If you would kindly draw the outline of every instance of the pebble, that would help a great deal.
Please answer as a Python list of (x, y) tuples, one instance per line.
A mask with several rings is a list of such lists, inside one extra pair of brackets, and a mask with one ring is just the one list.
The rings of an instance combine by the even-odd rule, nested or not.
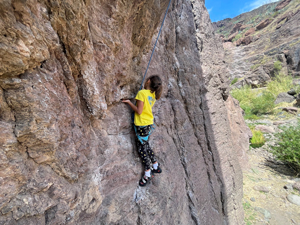
[(268, 193), (270, 191), (269, 188), (268, 188), (264, 186), (254, 186), (253, 188), (254, 190), (263, 192)]
[(288, 201), (296, 205), (300, 206), (300, 196), (294, 195), (288, 195), (287, 197)]
[(300, 191), (300, 181), (296, 182), (296, 183), (292, 185), (293, 188), (299, 191)]
[(252, 197), (249, 199), (253, 202), (255, 202), (256, 201), (254, 197)]
[(265, 218), (266, 219), (270, 219), (271, 217), (271, 213), (269, 211), (259, 207), (255, 207), (254, 209), (259, 212), (263, 214)]
[(285, 124), (287, 122), (283, 121), (274, 121), (273, 123), (274, 125), (278, 125)]
[(300, 117), (300, 114), (299, 114), (296, 116)]
[(283, 116), (279, 116), (279, 118), (286, 118), (286, 116), (282, 115)]

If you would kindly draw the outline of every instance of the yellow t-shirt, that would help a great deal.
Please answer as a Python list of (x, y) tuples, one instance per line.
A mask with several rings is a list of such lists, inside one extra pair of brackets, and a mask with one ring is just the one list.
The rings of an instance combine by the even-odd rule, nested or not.
[(135, 99), (144, 102), (143, 110), (140, 116), (136, 111), (135, 113), (134, 120), (134, 124), (137, 126), (145, 126), (153, 124), (153, 119), (152, 108), (156, 100), (155, 97), (155, 92), (153, 92), (152, 94), (150, 90), (140, 90), (137, 95)]

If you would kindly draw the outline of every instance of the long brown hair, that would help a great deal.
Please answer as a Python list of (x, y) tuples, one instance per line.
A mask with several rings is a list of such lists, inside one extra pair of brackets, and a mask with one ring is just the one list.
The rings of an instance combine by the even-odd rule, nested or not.
[(157, 75), (153, 75), (151, 76), (146, 80), (145, 85), (146, 87), (146, 83), (150, 80), (150, 84), (149, 87), (151, 91), (151, 92), (155, 92), (155, 96), (156, 100), (160, 99), (162, 92), (163, 88), (162, 86), (162, 82), (161, 78)]

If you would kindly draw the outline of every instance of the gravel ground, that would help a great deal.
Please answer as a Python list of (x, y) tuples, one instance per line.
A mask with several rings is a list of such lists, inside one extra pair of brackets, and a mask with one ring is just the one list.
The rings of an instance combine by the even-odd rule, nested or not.
[[(261, 225), (265, 224), (276, 225), (293, 225), (295, 224), (300, 225), (300, 192), (297, 188), (300, 183), (300, 179), (296, 172), (284, 164), (279, 162), (275, 161), (272, 154), (268, 152), (269, 146), (270, 145), (275, 143), (274, 133), (267, 133), (269, 134), (264, 134), (267, 140), (266, 144), (259, 148), (251, 148), (248, 152), (249, 162), (250, 168), (246, 171), (243, 172), (244, 194), (243, 202), (245, 213), (245, 221), (246, 225)], [(251, 121), (245, 121), (248, 123), (264, 125), (268, 127), (272, 127), (275, 131), (275, 133), (280, 132), (279, 125), (275, 121), (267, 120)], [(297, 124), (297, 119), (295, 118), (285, 121), (279, 122), (289, 126)]]

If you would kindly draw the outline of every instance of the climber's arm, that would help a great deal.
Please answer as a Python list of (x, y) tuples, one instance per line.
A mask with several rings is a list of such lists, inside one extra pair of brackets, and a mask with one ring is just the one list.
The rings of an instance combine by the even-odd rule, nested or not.
[(140, 115), (143, 111), (144, 102), (143, 102), (139, 100), (137, 100), (137, 106), (133, 104), (130, 100), (122, 100), (122, 102), (129, 104), (129, 105), (134, 111)]

